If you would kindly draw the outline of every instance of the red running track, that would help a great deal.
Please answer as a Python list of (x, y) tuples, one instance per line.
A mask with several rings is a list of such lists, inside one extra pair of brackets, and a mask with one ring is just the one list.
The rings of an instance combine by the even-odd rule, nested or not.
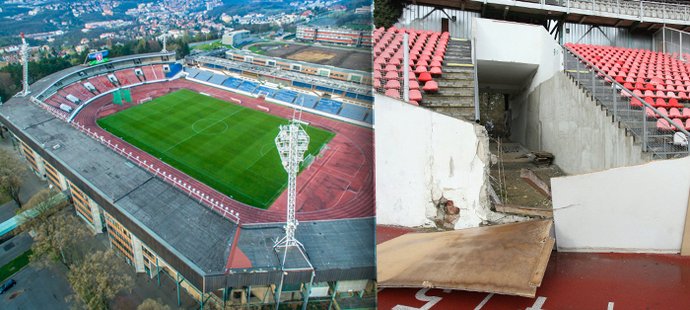
[[(530, 298), (461, 291), (451, 291), (420, 289), (384, 289), (378, 292), (378, 309), (395, 309), (400, 310), (423, 309), (429, 310), (462, 309), (602, 309), (690, 309), (690, 258), (677, 255), (647, 254), (614, 254), (562, 253), (553, 251), (541, 286), (537, 291), (536, 298)], [(377, 231), (377, 244), (413, 230), (378, 226)]]
[[(373, 130), (308, 113), (304, 113), (302, 119), (313, 126), (329, 130), (336, 134), (321, 155), (305, 170), (298, 177), (297, 218), (302, 221), (354, 218), (374, 216)], [(233, 98), (241, 100), (243, 106), (265, 112), (256, 106), (268, 107), (271, 114), (285, 118), (292, 118), (293, 109), (275, 104), (182, 79), (173, 81), (141, 85), (131, 88), (133, 103), (120, 106), (112, 104), (112, 95), (107, 95), (94, 100), (81, 110), (74, 121), (121, 147), (125, 147), (133, 156), (159, 167), (168, 174), (200, 190), (205, 194), (240, 214), (240, 223), (262, 223), (285, 222), (286, 191), (265, 211), (234, 200), (140, 150), (100, 128), (95, 122), (99, 118), (130, 107), (141, 99), (149, 97), (155, 98), (181, 88), (202, 92), (233, 103)], [(182, 186), (178, 186), (181, 190), (186, 191)]]

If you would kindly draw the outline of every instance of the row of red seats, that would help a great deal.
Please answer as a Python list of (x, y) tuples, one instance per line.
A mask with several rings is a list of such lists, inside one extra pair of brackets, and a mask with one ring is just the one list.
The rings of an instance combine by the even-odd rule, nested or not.
[(679, 126), (677, 127), (672, 125), (665, 119), (661, 118), (661, 119), (657, 120), (656, 126), (657, 130), (661, 131), (662, 132), (668, 132), (679, 131), (678, 127), (680, 127), (685, 129), (686, 130), (690, 131), (690, 119), (687, 119), (683, 125), (683, 121), (679, 118), (672, 119), (673, 123), (674, 123)]
[[(422, 99), (422, 92), (438, 92), (438, 84), (432, 78), (442, 76), (442, 66), (450, 35), (446, 32), (442, 33), (429, 31), (422, 31), (392, 27), (386, 30), (382, 27), (375, 30), (373, 36), (375, 44), (374, 49), (374, 87), (378, 89), (383, 88), (386, 95), (399, 99), (401, 98), (401, 82), (404, 70), (408, 71), (409, 96), (411, 104), (418, 104)], [(410, 49), (410, 59), (409, 68), (403, 68), (403, 33), (408, 33), (408, 45)]]

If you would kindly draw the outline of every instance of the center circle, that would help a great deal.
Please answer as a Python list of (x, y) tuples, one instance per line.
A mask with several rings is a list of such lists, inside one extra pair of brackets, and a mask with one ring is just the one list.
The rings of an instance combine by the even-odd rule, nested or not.
[(228, 125), (225, 121), (221, 119), (208, 118), (204, 118), (198, 120), (192, 124), (192, 128), (195, 133), (205, 135), (214, 135), (224, 133), (228, 129)]

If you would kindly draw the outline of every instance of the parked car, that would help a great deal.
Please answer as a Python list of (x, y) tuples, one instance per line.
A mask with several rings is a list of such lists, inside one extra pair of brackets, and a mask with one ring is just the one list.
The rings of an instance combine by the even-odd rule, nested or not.
[(0, 286), (0, 294), (2, 294), (9, 290), (15, 285), (16, 285), (16, 281), (14, 279), (10, 279)]

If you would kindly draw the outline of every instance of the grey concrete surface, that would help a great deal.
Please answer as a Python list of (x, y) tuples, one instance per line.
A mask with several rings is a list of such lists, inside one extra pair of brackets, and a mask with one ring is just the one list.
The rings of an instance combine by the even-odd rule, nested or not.
[(626, 131), (613, 122), (611, 117), (562, 72), (558, 72), (550, 79), (544, 82), (527, 95), (524, 94), (510, 99), (512, 114), (511, 140), (518, 142), (532, 150), (543, 150), (555, 154), (555, 162), (566, 174), (583, 174), (613, 168), (640, 164), (651, 160), (648, 154), (643, 153), (640, 145), (635, 143), (632, 136), (626, 135)]
[(66, 269), (60, 265), (56, 265), (45, 269), (39, 269), (32, 266), (28, 266), (18, 272), (12, 277), (17, 283), (12, 289), (0, 296), (0, 308), (5, 309), (53, 309), (57, 310), (62, 309), (71, 309), (71, 303), (65, 299), (74, 293), (73, 292), (65, 276)]

